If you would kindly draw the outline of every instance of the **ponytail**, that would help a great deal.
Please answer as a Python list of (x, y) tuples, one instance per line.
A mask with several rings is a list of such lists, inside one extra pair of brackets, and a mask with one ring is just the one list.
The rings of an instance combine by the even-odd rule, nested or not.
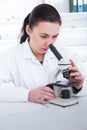
[(30, 24), (29, 23), (29, 18), (30, 14), (29, 14), (25, 17), (21, 31), (21, 32), (20, 45), (21, 43), (22, 45), (23, 41), (24, 43), (28, 36), (29, 38), (29, 36), (26, 32), (26, 25)]

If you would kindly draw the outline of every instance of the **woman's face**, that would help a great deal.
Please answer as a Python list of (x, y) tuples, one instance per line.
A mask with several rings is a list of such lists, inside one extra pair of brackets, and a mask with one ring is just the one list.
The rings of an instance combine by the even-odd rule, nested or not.
[(30, 38), (29, 44), (32, 50), (35, 55), (38, 54), (45, 54), (48, 49), (49, 45), (55, 43), (56, 40), (58, 35), (59, 35), (60, 25), (58, 23), (44, 22), (40, 22), (35, 26), (34, 26), (32, 30), (31, 30), (28, 25), (26, 28), (26, 30), (27, 34), (31, 37)]

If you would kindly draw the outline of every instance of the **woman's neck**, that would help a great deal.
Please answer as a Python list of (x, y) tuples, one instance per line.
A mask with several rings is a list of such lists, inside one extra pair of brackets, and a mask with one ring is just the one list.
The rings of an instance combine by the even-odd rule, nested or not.
[(35, 56), (39, 61), (43, 61), (44, 57), (44, 54), (39, 54), (33, 53)]
[(44, 57), (45, 54), (42, 54), (35, 51), (31, 48), (30, 43), (29, 45), (30, 47), (32, 52), (36, 58), (40, 61), (43, 61)]

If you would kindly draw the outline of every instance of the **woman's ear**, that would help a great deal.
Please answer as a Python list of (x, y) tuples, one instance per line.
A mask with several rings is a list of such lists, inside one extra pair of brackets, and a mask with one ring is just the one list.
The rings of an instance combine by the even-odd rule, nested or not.
[(29, 36), (31, 32), (30, 26), (29, 28), (29, 25), (26, 25), (26, 32)]

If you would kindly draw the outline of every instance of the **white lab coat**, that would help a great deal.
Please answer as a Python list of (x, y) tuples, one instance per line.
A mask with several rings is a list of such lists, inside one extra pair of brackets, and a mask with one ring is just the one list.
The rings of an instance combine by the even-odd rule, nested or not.
[[(7, 51), (2, 55), (1, 54), (0, 61), (0, 98), (4, 98), (8, 100), (17, 101), (27, 101), (28, 97), (28, 94), (30, 90), (41, 86), (44, 86), (50, 83), (55, 82), (57, 81), (57, 77), (59, 73), (58, 68), (58, 61), (51, 51), (49, 49), (47, 52), (44, 59), (43, 64), (41, 64), (33, 54), (29, 46), (27, 40), (26, 42), (22, 44), (18, 44), (14, 47), (13, 47)], [(63, 49), (61, 47), (57, 48), (60, 49), (61, 53), (66, 57), (67, 57), (67, 53), (65, 53)]]

